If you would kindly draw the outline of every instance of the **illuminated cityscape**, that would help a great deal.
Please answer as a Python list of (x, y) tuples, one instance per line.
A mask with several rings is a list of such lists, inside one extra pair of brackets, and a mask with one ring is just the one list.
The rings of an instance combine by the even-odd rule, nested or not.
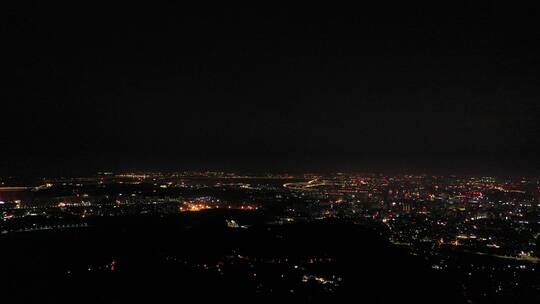
[[(456, 278), (461, 290), (460, 295), (465, 299), (480, 303), (523, 297), (537, 297), (540, 293), (540, 283), (538, 279), (540, 224), (540, 178), (504, 178), (469, 176), (396, 175), (339, 173), (331, 174), (263, 174), (253, 175), (216, 172), (146, 173), (101, 173), (89, 177), (36, 179), (25, 184), (18, 178), (5, 178), (1, 180), (0, 229), (4, 243), (39, 231), (50, 233), (103, 229), (109, 221), (120, 223), (134, 221), (146, 226), (144, 218), (166, 217), (189, 227), (190, 217), (214, 216), (219, 227), (255, 233), (265, 226), (287, 235), (287, 229), (304, 229), (297, 225), (315, 225), (315, 229), (323, 229), (332, 220), (375, 231), (376, 235), (409, 256), (418, 257), (425, 268)], [(258, 277), (254, 292), (262, 294), (273, 293), (278, 268), (288, 276), (284, 287), (294, 289), (299, 284), (306, 284), (324, 294), (340, 293), (341, 285), (353, 279), (343, 271), (320, 272), (321, 264), (332, 264), (336, 258), (328, 254), (311, 255), (297, 259), (291, 257), (251, 254), (240, 246), (200, 261), (174, 252), (155, 257), (157, 263), (181, 264), (192, 271)], [(123, 271), (123, 257), (113, 255), (110, 260), (98, 263), (91, 258), (64, 265), (62, 270), (67, 274), (78, 271)], [(272, 269), (266, 269), (264, 265), (274, 265)], [(253, 271), (242, 270), (244, 266)]]

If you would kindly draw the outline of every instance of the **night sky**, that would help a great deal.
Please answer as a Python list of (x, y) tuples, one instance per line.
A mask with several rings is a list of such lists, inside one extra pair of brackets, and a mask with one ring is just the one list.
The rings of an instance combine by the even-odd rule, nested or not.
[(537, 173), (540, 169), (540, 102), (540, 33), (538, 9), (477, 1), (464, 5), (449, 1), (445, 6), (394, 6), (391, 1), (376, 7), (211, 7), (189, 7), (178, 4), (148, 7), (82, 6), (50, 6), (46, 2), (6, 8), (2, 34), (3, 70), (8, 79), (2, 83), (0, 166), (2, 172), (52, 174), (101, 170), (202, 169), (293, 171), (304, 170), (446, 172), (482, 173), (501, 172)]

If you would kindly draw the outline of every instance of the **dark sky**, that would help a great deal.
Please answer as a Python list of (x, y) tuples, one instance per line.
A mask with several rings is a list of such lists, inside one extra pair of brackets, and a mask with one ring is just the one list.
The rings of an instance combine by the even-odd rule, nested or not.
[(466, 5), (449, 2), (435, 6), (393, 6), (391, 1), (376, 7), (211, 7), (188, 7), (177, 3), (150, 7), (70, 6), (31, 4), (7, 8), (3, 27), (4, 72), (9, 80), (2, 82), (0, 169), (4, 172), (36, 172), (52, 174), (90, 170), (212, 168), (234, 170), (383, 170), (487, 172), (498, 170), (513, 172), (538, 172), (540, 147), (539, 97), (540, 79), (539, 9), (507, 4), (473, 1)]

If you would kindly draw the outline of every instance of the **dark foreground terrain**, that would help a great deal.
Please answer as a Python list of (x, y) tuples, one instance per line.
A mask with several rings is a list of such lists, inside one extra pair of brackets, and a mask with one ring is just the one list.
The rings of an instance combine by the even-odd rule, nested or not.
[[(287, 300), (303, 303), (314, 302), (413, 303), (464, 303), (459, 286), (450, 277), (443, 278), (422, 260), (390, 244), (373, 229), (343, 222), (329, 220), (281, 225), (267, 225), (252, 214), (248, 219), (239, 213), (211, 211), (170, 217), (136, 217), (116, 218), (91, 222), (90, 227), (70, 230), (31, 232), (6, 235), (0, 238), (1, 293), (5, 303), (129, 303), (142, 301), (151, 303), (208, 301), (212, 300), (242, 302), (273, 302)], [(225, 219), (234, 219), (244, 227), (227, 227)]]

